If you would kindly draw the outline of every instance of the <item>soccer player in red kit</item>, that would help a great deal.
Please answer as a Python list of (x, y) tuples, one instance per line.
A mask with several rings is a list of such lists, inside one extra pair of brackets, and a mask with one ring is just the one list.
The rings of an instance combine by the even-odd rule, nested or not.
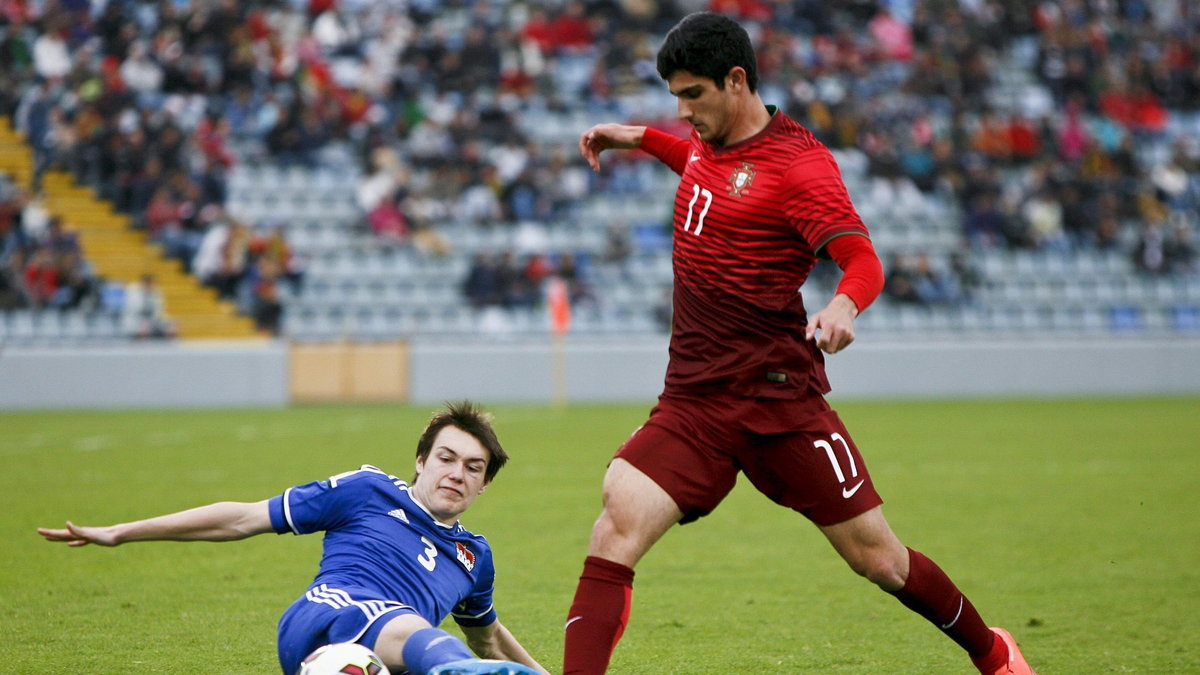
[[(565, 628), (564, 675), (603, 674), (629, 617), (635, 564), (673, 524), (690, 522), (711, 512), (732, 488), (739, 469), (766, 497), (811, 519), (852, 568), (941, 629), (965, 650), (982, 674), (1033, 673), (1007, 631), (988, 627), (972, 604), (935, 563), (900, 542), (883, 516), (880, 498), (851, 436), (823, 396), (829, 391), (822, 353), (835, 354), (854, 341), (854, 318), (878, 296), (884, 275), (867, 230), (851, 203), (831, 153), (804, 128), (758, 96), (756, 59), (748, 35), (737, 23), (716, 13), (690, 14), (671, 30), (658, 54), (657, 68), (678, 101), (678, 115), (694, 127), (689, 141), (643, 126), (600, 124), (581, 134), (580, 152), (595, 170), (604, 150), (640, 148), (666, 164), (682, 177), (674, 199), (674, 315), (664, 391), (646, 423), (617, 451), (603, 482), (603, 504)], [(820, 255), (832, 258), (844, 272), (833, 299), (809, 317), (799, 290)]]

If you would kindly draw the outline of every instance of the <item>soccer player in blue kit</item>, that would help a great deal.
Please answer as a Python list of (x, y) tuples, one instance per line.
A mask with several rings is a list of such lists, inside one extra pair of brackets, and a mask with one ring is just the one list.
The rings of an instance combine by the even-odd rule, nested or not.
[[(468, 401), (448, 405), (434, 415), (417, 443), (415, 476), (411, 484), (371, 466), (288, 489), (281, 494), (259, 502), (220, 502), (167, 515), (102, 527), (84, 527), (68, 522), (65, 529), (38, 528), (44, 538), (77, 547), (92, 543), (105, 546), (149, 540), (231, 541), (269, 532), (301, 534), (325, 531), (320, 569), (308, 590), (283, 613), (278, 630), (278, 654), (283, 673), (293, 675), (306, 655), (328, 642), (358, 642), (374, 650), (393, 672), (423, 675), (548, 675), (498, 619), (492, 604), (494, 570), (491, 550), (485, 538), (465, 530), (457, 519), (487, 487), (508, 458), (493, 429), (490, 416)], [(466, 643), (436, 627), (449, 614), (466, 635)]]

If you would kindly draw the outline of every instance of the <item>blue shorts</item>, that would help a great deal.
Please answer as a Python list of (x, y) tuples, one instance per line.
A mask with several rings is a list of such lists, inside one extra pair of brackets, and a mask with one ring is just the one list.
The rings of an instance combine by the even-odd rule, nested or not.
[(377, 598), (360, 588), (333, 588), (323, 583), (311, 588), (285, 611), (280, 620), (278, 630), (278, 656), (284, 675), (295, 675), (303, 659), (321, 645), (338, 642), (358, 642), (373, 650), (379, 633), (387, 622), (401, 614), (416, 614), (415, 610), (397, 601)]

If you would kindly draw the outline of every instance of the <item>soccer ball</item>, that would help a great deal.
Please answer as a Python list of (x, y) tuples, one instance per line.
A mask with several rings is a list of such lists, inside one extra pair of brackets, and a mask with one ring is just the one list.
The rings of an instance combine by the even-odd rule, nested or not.
[(372, 650), (358, 643), (346, 642), (329, 644), (319, 647), (303, 660), (297, 675), (389, 675), (389, 671), (380, 658)]

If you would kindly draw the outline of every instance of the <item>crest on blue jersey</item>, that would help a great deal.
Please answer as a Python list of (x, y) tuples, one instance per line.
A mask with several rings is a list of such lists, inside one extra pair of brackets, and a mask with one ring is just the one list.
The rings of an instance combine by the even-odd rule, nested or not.
[(457, 559), (465, 567), (468, 572), (473, 570), (475, 564), (476, 558), (475, 554), (468, 549), (466, 545), (460, 542), (456, 542)]

